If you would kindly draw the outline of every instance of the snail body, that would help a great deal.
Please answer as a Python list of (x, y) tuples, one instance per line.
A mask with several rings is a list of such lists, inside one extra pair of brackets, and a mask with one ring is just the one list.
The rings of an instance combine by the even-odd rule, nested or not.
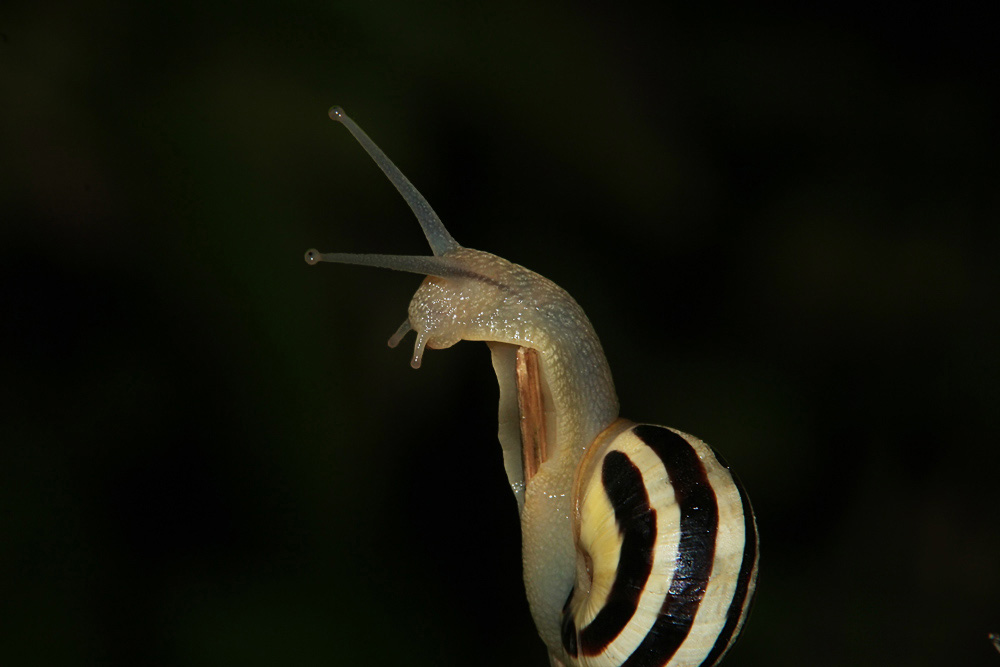
[(432, 250), (431, 257), (306, 252), (306, 263), (330, 262), (366, 265), (426, 275), (411, 301), (407, 318), (388, 342), (394, 348), (411, 330), (417, 332), (411, 365), (419, 368), (426, 348), (444, 349), (463, 339), (488, 343), (500, 388), (499, 435), (506, 473), (521, 514), (524, 584), (531, 612), (554, 667), (670, 666), (689, 667), (716, 665), (740, 633), (752, 598), (757, 574), (758, 546), (756, 525), (747, 496), (724, 462), (702, 441), (673, 429), (621, 420), (611, 373), (595, 330), (575, 300), (551, 280), (493, 254), (459, 246), (421, 195), (386, 156), (342, 110), (334, 106), (329, 115), (346, 126), (402, 194), (418, 218)]

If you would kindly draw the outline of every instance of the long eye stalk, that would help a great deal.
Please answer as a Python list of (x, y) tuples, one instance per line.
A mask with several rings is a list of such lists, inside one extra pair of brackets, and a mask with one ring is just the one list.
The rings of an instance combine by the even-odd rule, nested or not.
[(368, 153), (401, 194), (417, 218), (430, 245), (434, 255), (440, 256), (461, 247), (450, 234), (427, 201), (386, 155), (348, 115), (337, 105), (328, 110), (330, 118), (343, 124)]
[(433, 256), (413, 255), (364, 254), (342, 253), (322, 253), (315, 249), (311, 249), (305, 252), (305, 262), (311, 265), (321, 262), (349, 264), (382, 268), (426, 275), (439, 275), (448, 268), (446, 263)]

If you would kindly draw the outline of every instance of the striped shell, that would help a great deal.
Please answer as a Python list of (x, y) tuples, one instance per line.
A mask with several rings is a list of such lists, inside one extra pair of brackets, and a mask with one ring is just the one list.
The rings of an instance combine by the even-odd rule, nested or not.
[(595, 442), (584, 463), (576, 492), (578, 512), (574, 525), (580, 554), (576, 584), (564, 608), (562, 640), (570, 664), (592, 667), (618, 665), (687, 667), (716, 665), (739, 634), (752, 598), (757, 573), (758, 547), (756, 526), (750, 503), (741, 485), (708, 445), (676, 430), (654, 425), (633, 425), (621, 419)]

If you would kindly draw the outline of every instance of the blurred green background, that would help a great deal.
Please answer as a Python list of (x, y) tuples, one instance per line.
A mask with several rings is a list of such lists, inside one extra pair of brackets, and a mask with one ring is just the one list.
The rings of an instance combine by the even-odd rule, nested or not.
[(595, 2), (407, 2), (55, 2), (0, 5), (0, 601), (0, 657), (9, 665), (400, 665), (544, 667), (547, 661), (528, 614), (520, 577), (519, 526), (495, 439), (497, 390), (485, 345), (468, 343), (428, 355), (418, 373), (408, 367), (409, 346), (385, 348), (420, 277), (359, 268), (305, 265), (303, 250), (426, 253), (424, 240), (406, 205), (348, 133), (325, 116), (329, 105), (342, 104), (419, 187), (460, 242), (527, 265), (565, 287), (588, 312), (606, 347), (626, 417), (679, 427), (715, 445), (738, 471), (756, 504), (762, 538), (762, 570), (756, 607), (729, 665), (1000, 665), (986, 633), (1000, 630), (1000, 256), (995, 25), (960, 6), (919, 3), (898, 11), (856, 2), (819, 9), (710, 3), (612, 6)]

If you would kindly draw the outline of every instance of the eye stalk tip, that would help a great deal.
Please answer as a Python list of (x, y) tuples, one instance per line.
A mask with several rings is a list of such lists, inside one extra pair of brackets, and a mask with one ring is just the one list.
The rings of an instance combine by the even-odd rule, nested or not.
[(310, 249), (305, 252), (304, 258), (307, 264), (312, 265), (316, 264), (322, 260), (322, 255), (318, 250), (314, 249)]
[(346, 116), (344, 110), (339, 106), (334, 105), (328, 110), (328, 114), (331, 119), (338, 122), (342, 122)]

